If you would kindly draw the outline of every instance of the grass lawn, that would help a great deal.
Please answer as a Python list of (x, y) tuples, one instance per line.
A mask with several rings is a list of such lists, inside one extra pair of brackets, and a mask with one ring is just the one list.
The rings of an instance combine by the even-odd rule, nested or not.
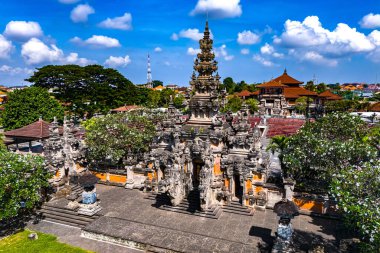
[(91, 253), (91, 251), (88, 251), (62, 243), (58, 242), (56, 237), (52, 235), (36, 232), (38, 235), (38, 240), (32, 240), (28, 239), (28, 235), (35, 231), (26, 230), (0, 240), (0, 252), (13, 253)]

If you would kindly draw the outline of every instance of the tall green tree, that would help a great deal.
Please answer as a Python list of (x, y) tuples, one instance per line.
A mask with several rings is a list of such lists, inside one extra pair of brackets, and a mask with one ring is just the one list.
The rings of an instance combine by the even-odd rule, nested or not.
[(155, 88), (159, 86), (164, 86), (163, 82), (159, 80), (154, 80), (152, 81), (153, 85), (153, 88)]
[(222, 112), (225, 112), (230, 111), (234, 113), (240, 110), (242, 106), (242, 102), (243, 103), (242, 99), (237, 96), (229, 96), (228, 101), (224, 108), (222, 108)]
[(27, 81), (31, 82), (34, 86), (52, 89), (57, 99), (65, 103), (71, 111), (82, 116), (86, 113), (89, 117), (95, 113), (103, 113), (107, 112), (111, 109), (127, 104), (134, 104), (138, 103), (138, 92), (142, 90), (136, 88), (133, 84), (116, 70), (98, 65), (91, 65), (83, 67), (76, 65), (65, 65), (59, 66), (49, 65), (38, 69)]
[(34, 208), (36, 204), (40, 201), (41, 197), (40, 193), (41, 189), (48, 186), (48, 180), (51, 176), (44, 167), (43, 158), (38, 156), (26, 155), (21, 155), (10, 152), (4, 150), (0, 150), (0, 222), (6, 222), (6, 220), (18, 216), (22, 210), (30, 210)]
[(296, 99), (296, 107), (295, 105), (296, 110), (304, 114), (307, 112), (308, 108), (313, 103), (313, 99), (312, 99), (309, 97), (304, 96)]
[(253, 114), (253, 113), (258, 111), (259, 109), (259, 101), (253, 98), (249, 98), (251, 99), (247, 99), (245, 102), (248, 106), (251, 114)]
[(271, 138), (269, 145), (267, 147), (267, 151), (271, 151), (272, 153), (273, 154), (277, 152), (278, 152), (278, 156), (280, 163), (281, 168), (283, 172), (284, 177), (286, 178), (288, 177), (288, 173), (286, 169), (286, 166), (284, 166), (283, 159), (284, 155), (284, 151), (287, 145), (287, 143), (289, 139), (288, 137), (282, 135), (278, 135)]
[(5, 109), (1, 115), (1, 119), (3, 126), (6, 130), (10, 130), (22, 127), (37, 121), (41, 116), (43, 120), (49, 121), (53, 121), (54, 117), (56, 117), (60, 120), (63, 120), (64, 111), (62, 107), (56, 99), (51, 97), (47, 90), (43, 88), (39, 87), (31, 87), (21, 90), (17, 90), (9, 94), (8, 102), (4, 106)]

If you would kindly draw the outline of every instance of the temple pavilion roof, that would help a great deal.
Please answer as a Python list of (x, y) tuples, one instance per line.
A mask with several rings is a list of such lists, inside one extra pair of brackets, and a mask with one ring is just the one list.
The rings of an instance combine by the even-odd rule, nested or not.
[(276, 88), (287, 87), (287, 86), (278, 81), (272, 80), (271, 81), (261, 84), (256, 87), (261, 88)]
[(318, 96), (326, 99), (327, 100), (340, 100), (343, 98), (341, 97), (340, 96), (333, 93), (329, 90), (327, 90), (323, 92), (318, 95)]
[(284, 90), (284, 94), (285, 98), (298, 98), (304, 96), (318, 96), (318, 94), (316, 92), (310, 91), (302, 87), (286, 87)]
[(249, 97), (254, 95), (254, 93), (247, 90), (244, 90), (240, 92), (235, 94), (236, 96), (241, 97)]
[(283, 74), (280, 76), (274, 79), (273, 80), (277, 82), (281, 82), (283, 84), (291, 86), (298, 86), (304, 82), (299, 81), (292, 77), (287, 74), (287, 70), (285, 69)]
[[(39, 120), (33, 123), (18, 129), (11, 130), (4, 133), (5, 137), (11, 138), (26, 139), (36, 140), (49, 138), (49, 129), (50, 123), (47, 122), (41, 119), (39, 119)], [(62, 133), (62, 128), (60, 128), (60, 133)]]
[(126, 112), (138, 109), (142, 108), (141, 107), (136, 105), (127, 105), (117, 108), (111, 110), (111, 112)]

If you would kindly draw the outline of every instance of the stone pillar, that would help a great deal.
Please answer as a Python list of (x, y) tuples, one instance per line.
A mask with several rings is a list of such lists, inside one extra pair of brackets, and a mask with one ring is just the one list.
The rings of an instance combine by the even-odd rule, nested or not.
[(127, 189), (133, 189), (134, 185), (134, 177), (133, 166), (126, 166), (127, 172), (127, 181), (125, 187)]
[(290, 201), (294, 200), (293, 199), (293, 197), (294, 191), (295, 181), (289, 178), (288, 179), (284, 179), (283, 181), (285, 194), (284, 198), (289, 200)]

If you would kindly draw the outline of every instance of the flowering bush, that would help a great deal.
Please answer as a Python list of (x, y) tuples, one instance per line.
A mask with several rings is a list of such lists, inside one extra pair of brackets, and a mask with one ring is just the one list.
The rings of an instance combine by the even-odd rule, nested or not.
[(88, 155), (90, 159), (99, 162), (109, 161), (113, 164), (120, 163), (127, 151), (138, 152), (146, 151), (155, 133), (155, 128), (153, 122), (146, 117), (130, 113), (123, 113), (121, 114), (110, 114), (103, 117), (95, 118), (86, 121), (84, 124), (86, 131), (85, 140), (88, 147)]
[[(332, 195), (338, 200), (339, 208), (343, 210), (348, 224), (352, 225), (360, 231), (364, 238), (375, 250), (380, 248), (380, 160), (373, 160), (375, 161), (365, 163), (358, 166), (350, 166), (333, 175), (331, 190)], [(366, 252), (370, 252), (369, 248), (367, 248)]]
[(29, 209), (33, 209), (34, 207), (41, 199), (40, 192), (41, 189), (48, 186), (48, 180), (51, 176), (44, 168), (42, 158), (38, 156), (26, 155), (21, 155), (9, 152), (3, 149), (0, 149), (0, 220), (8, 219), (17, 216), (22, 208)]
[(349, 166), (359, 165), (367, 161), (375, 159), (377, 155), (377, 151), (375, 147), (364, 140), (369, 133), (369, 129), (366, 124), (358, 117), (350, 115), (346, 113), (334, 113), (326, 116), (314, 122), (308, 123), (301, 128), (298, 133), (289, 138), (283, 151), (283, 163), (290, 177), (295, 179), (298, 187), (305, 191), (322, 192), (327, 192), (331, 179), (331, 175)]

